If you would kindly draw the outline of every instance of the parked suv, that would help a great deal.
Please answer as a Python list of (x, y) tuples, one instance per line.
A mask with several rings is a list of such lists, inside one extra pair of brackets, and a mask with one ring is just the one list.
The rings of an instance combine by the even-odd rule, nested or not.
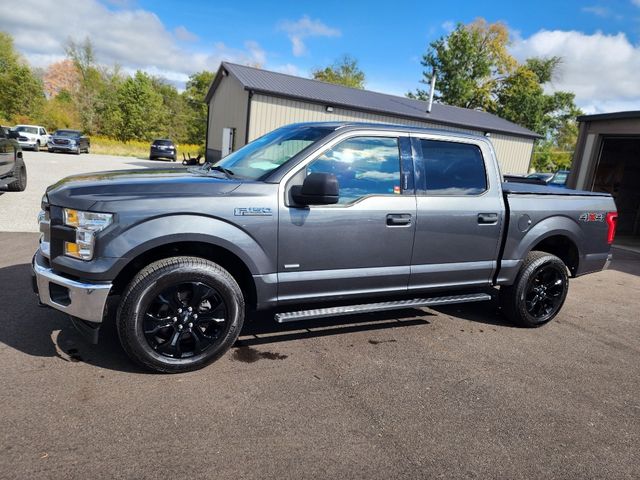
[(46, 130), (43, 126), (33, 125), (18, 125), (13, 128), (14, 130), (19, 133), (18, 142), (23, 149), (31, 149), (37, 152), (42, 147), (46, 146), (50, 137)]
[(83, 136), (80, 130), (59, 129), (51, 137), (47, 145), (48, 151), (51, 152), (71, 152), (79, 155), (81, 152), (89, 153), (90, 143), (89, 137)]
[(6, 189), (10, 191), (25, 191), (27, 183), (27, 171), (22, 156), (22, 151), (17, 139), (18, 133), (9, 129), (10, 128), (0, 126), (0, 189)]
[(157, 139), (152, 142), (150, 148), (150, 152), (149, 159), (152, 160), (163, 158), (169, 159), (174, 162), (176, 161), (177, 157), (177, 152), (176, 147), (173, 141), (168, 139)]

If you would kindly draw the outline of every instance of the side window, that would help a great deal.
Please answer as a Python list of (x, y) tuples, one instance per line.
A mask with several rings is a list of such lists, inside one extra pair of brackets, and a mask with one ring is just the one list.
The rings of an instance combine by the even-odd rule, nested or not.
[(487, 190), (487, 181), (483, 157), (479, 147), (471, 144), (422, 139), (421, 144), (425, 166), (426, 188), (427, 194), (444, 195), (477, 195)]
[(40, 135), (46, 135), (46, 133), (44, 129), (42, 128), (40, 128)]
[(337, 177), (340, 189), (340, 195), (339, 204), (351, 203), (358, 199), (367, 195), (380, 194), (401, 194), (400, 160), (398, 138), (376, 137), (354, 137), (342, 142), (320, 156), (307, 166), (307, 174), (316, 172), (331, 173)]

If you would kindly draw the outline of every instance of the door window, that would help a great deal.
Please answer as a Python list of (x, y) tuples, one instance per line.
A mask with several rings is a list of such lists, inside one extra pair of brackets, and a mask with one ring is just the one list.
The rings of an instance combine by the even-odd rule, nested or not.
[(308, 165), (306, 174), (318, 172), (334, 174), (338, 180), (340, 191), (339, 204), (351, 203), (367, 195), (396, 195), (401, 193), (400, 159), (398, 142), (398, 138), (376, 137), (355, 137), (344, 141), (332, 148)]
[(477, 195), (487, 190), (487, 182), (484, 162), (479, 146), (471, 144), (420, 139), (425, 167), (426, 194), (441, 195)]

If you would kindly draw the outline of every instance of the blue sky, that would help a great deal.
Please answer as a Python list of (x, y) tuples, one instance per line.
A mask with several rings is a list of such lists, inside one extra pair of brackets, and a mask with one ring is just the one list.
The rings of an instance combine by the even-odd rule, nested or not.
[(419, 86), (422, 68), (419, 62), (429, 42), (445, 34), (458, 22), (468, 23), (477, 17), (507, 23), (512, 33), (512, 53), (521, 59), (534, 55), (562, 55), (561, 71), (548, 90), (567, 89), (576, 92), (579, 105), (589, 112), (640, 108), (640, 0), (548, 1), (516, 1), (362, 2), (328, 1), (231, 2), (123, 0), (21, 0), (18, 10), (10, 0), (0, 0), (0, 28), (14, 35), (17, 47), (33, 65), (43, 67), (63, 57), (65, 43), (69, 37), (93, 39), (100, 61), (108, 65), (119, 63), (127, 73), (139, 68), (181, 85), (188, 74), (204, 68), (215, 70), (222, 59), (260, 65), (264, 68), (305, 76), (315, 67), (325, 66), (344, 53), (356, 57), (366, 74), (368, 88), (400, 95)]

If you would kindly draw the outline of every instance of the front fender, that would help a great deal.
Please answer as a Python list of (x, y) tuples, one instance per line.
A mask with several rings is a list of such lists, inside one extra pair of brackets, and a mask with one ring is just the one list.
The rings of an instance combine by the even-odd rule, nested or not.
[(266, 241), (267, 245), (262, 245), (247, 232), (237, 226), (220, 219), (190, 214), (179, 214), (149, 219), (124, 230), (109, 232), (98, 240), (99, 249), (95, 261), (87, 262), (63, 256), (56, 257), (54, 262), (57, 269), (90, 280), (112, 281), (131, 260), (154, 248), (177, 242), (201, 242), (226, 249), (241, 259), (253, 276), (275, 273), (276, 246), (275, 241)]

